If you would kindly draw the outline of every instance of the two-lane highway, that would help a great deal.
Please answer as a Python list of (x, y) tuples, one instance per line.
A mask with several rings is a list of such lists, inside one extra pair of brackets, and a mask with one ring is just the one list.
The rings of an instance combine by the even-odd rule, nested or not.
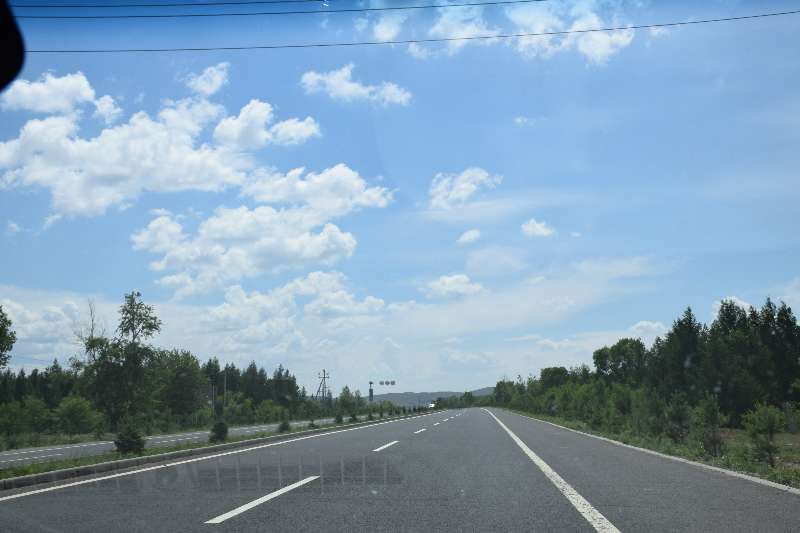
[(36, 487), (0, 494), (0, 528), (4, 531), (284, 531), (307, 530), (336, 531), (593, 531), (793, 531), (800, 522), (800, 495), (617, 445), (500, 410), (470, 409), (444, 412), (327, 432), (110, 474), (49, 487)]
[[(26, 464), (61, 460), (102, 454), (115, 451), (114, 441), (93, 441), (91, 442), (33, 447), (0, 451), (0, 469)], [(209, 437), (209, 431), (195, 431), (164, 435), (146, 436), (146, 447), (150, 448), (161, 447), (170, 447), (189, 443), (206, 442)], [(233, 427), (228, 430), (231, 437), (251, 435), (262, 433), (277, 432), (279, 423)], [(308, 427), (310, 421), (293, 421), (289, 423), (293, 429), (302, 429)], [(318, 425), (332, 424), (334, 419), (328, 418), (315, 421)]]

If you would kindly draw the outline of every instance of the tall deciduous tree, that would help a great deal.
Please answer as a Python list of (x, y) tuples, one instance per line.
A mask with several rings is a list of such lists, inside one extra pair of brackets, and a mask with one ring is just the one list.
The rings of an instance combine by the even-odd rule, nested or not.
[(134, 344), (146, 339), (150, 338), (160, 331), (162, 322), (156, 315), (153, 307), (144, 303), (141, 298), (141, 293), (136, 290), (124, 295), (124, 302), (119, 311), (120, 315), (120, 321), (117, 329), (117, 333), (120, 339), (128, 342)]

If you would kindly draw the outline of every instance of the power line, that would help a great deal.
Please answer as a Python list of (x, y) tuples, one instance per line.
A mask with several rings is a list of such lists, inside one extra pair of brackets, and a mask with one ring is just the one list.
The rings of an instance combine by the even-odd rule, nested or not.
[(482, 2), (468, 2), (448, 4), (435, 4), (396, 6), (365, 8), (349, 8), (330, 10), (304, 10), (282, 11), (222, 13), (187, 13), (165, 14), (136, 14), (114, 15), (24, 15), (16, 16), (17, 19), (64, 20), (151, 19), (215, 17), (283, 16), (290, 15), (354, 13), (429, 9), (438, 8), (466, 7), (475, 6), (491, 6), (515, 4), (523, 4), (547, 1), (545, 0), (494, 0)]
[(370, 41), (327, 43), (308, 43), (242, 46), (200, 47), (163, 48), (92, 49), (56, 50), (28, 50), (28, 53), (114, 53), (179, 52), (261, 50), (346, 47), (378, 45), (411, 44), (500, 39), (552, 36), (645, 29), (652, 28), (663, 28), (756, 19), (800, 14), (800, 10), (776, 12), (741, 16), (676, 22), (646, 24), (588, 29), (530, 33), (519, 33), (461, 37), (396, 40), (390, 41)]
[(14, 8), (112, 8), (165, 7), (199, 7), (214, 6), (237, 5), (289, 4), (300, 3), (321, 3), (325, 0), (243, 0), (241, 1), (219, 2), (193, 2), (171, 3), (160, 3), (144, 4), (140, 3), (120, 4), (111, 5), (109, 4), (8, 4)]

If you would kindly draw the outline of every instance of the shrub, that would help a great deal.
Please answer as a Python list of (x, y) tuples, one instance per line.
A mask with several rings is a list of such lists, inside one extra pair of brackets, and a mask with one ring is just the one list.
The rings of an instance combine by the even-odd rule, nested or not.
[(355, 413), (351, 413), (350, 417), (349, 418), (349, 422), (357, 422), (358, 420), (357, 416)]
[(691, 412), (687, 401), (685, 395), (681, 393), (675, 394), (667, 405), (665, 410), (666, 426), (665, 431), (667, 435), (672, 441), (677, 443), (681, 442), (686, 438), (689, 428)]
[(143, 436), (136, 426), (130, 421), (125, 420), (121, 424), (116, 438), (114, 441), (117, 451), (124, 454), (132, 453), (139, 454), (143, 452), (145, 444), (145, 440)]
[(786, 431), (795, 434), (800, 430), (800, 405), (792, 402), (786, 402), (784, 405), (784, 411), (786, 423)]
[(745, 413), (743, 420), (745, 428), (753, 446), (753, 450), (755, 454), (760, 460), (765, 460), (770, 466), (775, 467), (775, 458), (778, 448), (775, 442), (775, 435), (782, 430), (785, 425), (785, 418), (782, 412), (778, 409), (774, 407), (759, 403), (754, 410)]
[(31, 431), (35, 433), (43, 433), (49, 430), (52, 420), (51, 414), (44, 401), (37, 397), (33, 396), (27, 396), (24, 400), (24, 407), (23, 412)]
[(281, 432), (286, 432), (290, 430), (291, 428), (290, 424), (288, 419), (284, 418), (285, 419), (282, 419), (278, 427), (278, 431)]
[(4, 404), (0, 404), (0, 431), (6, 438), (6, 443), (9, 448), (15, 448), (19, 442), (19, 435), (24, 432), (27, 426), (23, 410), (19, 402), (11, 402)]
[(336, 424), (342, 424), (343, 422), (343, 417), (342, 413), (338, 412), (337, 412), (335, 416), (335, 420), (334, 420)]
[(370, 421), (374, 420), (374, 418), (372, 410), (371, 409), (368, 413), (367, 418), (368, 421)]
[(721, 414), (718, 401), (714, 396), (708, 395), (698, 403), (691, 414), (690, 434), (692, 438), (700, 447), (704, 453), (713, 457), (719, 457), (723, 451), (723, 440), (720, 432), (720, 428), (725, 422), (725, 417)]
[(71, 396), (62, 400), (55, 412), (56, 419), (59, 427), (64, 433), (70, 436), (82, 433), (88, 433), (94, 431), (98, 424), (98, 420), (100, 416), (92, 407), (88, 400), (77, 396)]
[(219, 420), (212, 426), (209, 438), (209, 442), (213, 443), (217, 443), (226, 442), (228, 435), (228, 426), (226, 422), (222, 420)]

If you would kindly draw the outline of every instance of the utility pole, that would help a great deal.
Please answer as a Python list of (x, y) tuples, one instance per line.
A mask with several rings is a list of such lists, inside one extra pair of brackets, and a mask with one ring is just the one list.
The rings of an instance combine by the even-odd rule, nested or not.
[(327, 398), (330, 393), (327, 381), (330, 377), (330, 373), (329, 375), (324, 368), (321, 373), (317, 375), (320, 379), (320, 382), (317, 391), (314, 396), (314, 398), (321, 401)]
[(373, 381), (369, 381), (369, 402), (372, 403), (373, 401)]

